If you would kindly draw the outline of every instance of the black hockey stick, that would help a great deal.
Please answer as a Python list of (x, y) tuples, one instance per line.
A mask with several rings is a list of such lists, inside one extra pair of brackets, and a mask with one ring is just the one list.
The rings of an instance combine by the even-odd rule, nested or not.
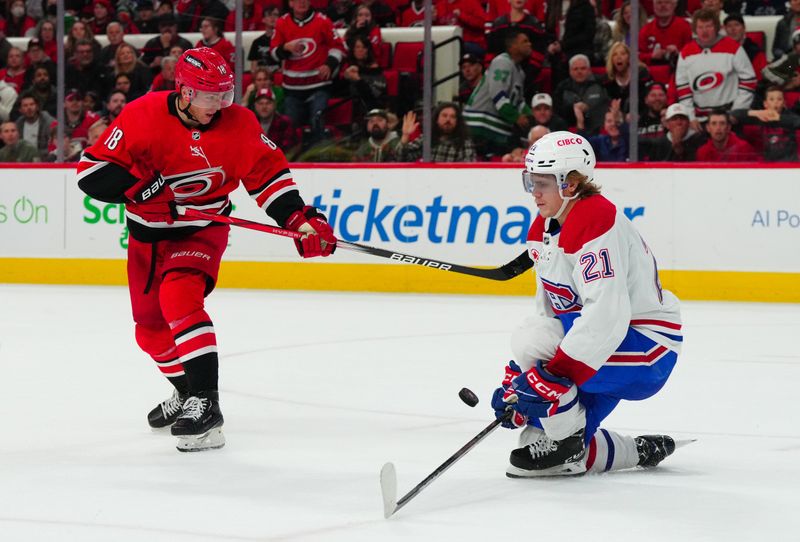
[(493, 421), (485, 428), (439, 466), (434, 471), (399, 500), (397, 500), (397, 483), (395, 466), (390, 462), (385, 464), (381, 469), (380, 478), (384, 508), (384, 517), (388, 518), (404, 506), (424, 489), (434, 481), (504, 422), (514, 414), (509, 405), (508, 410), (504, 416)]
[[(499, 281), (505, 281), (513, 278), (532, 268), (533, 263), (526, 251), (520, 254), (517, 258), (498, 268), (482, 268), (466, 266), (429, 259), (371, 246), (339, 240), (336, 247), (406, 263)], [(277, 235), (299, 239), (303, 234), (293, 231), (240, 218), (235, 217), (211, 214), (194, 209), (178, 207), (178, 214), (185, 217), (205, 220), (233, 225), (245, 228)]]

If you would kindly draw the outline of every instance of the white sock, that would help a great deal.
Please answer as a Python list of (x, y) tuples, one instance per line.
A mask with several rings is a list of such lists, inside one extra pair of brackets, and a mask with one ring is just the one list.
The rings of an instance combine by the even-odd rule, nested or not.
[(588, 445), (586, 456), (586, 463), (587, 471), (596, 473), (631, 468), (637, 466), (639, 459), (637, 449), (633, 437), (623, 435), (604, 429), (598, 429)]

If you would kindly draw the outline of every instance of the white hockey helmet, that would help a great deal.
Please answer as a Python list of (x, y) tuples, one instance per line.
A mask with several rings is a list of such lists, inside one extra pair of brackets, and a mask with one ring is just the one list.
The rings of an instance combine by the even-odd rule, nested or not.
[(559, 192), (563, 196), (562, 192), (567, 186), (566, 177), (573, 170), (587, 177), (592, 182), (596, 160), (595, 154), (589, 142), (582, 136), (566, 131), (559, 131), (547, 134), (535, 142), (530, 148), (525, 158), (525, 169), (523, 173), (523, 184), (526, 191), (532, 192), (533, 186), (531, 179), (531, 174), (546, 175), (554, 175), (558, 186)]

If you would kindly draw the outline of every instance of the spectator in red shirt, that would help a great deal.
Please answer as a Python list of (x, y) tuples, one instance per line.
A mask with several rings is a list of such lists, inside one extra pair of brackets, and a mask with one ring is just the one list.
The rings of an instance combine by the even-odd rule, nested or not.
[(710, 113), (706, 127), (710, 139), (698, 149), (696, 157), (698, 161), (715, 162), (734, 162), (755, 161), (761, 159), (751, 145), (731, 132), (731, 122), (727, 112), (723, 110), (715, 110)]
[(50, 59), (55, 61), (57, 57), (57, 49), (56, 32), (54, 24), (51, 21), (44, 19), (37, 26), (36, 35), (40, 40), (45, 53)]
[(113, 8), (110, 0), (94, 0), (93, 5), (93, 11), (94, 17), (88, 20), (87, 23), (94, 35), (98, 35), (105, 34), (107, 25), (114, 20), (113, 12)]
[(28, 37), (33, 35), (36, 24), (35, 20), (27, 15), (25, 0), (13, 0), (8, 11), (8, 17), (5, 22), (6, 25), (5, 32), (6, 37)]
[(381, 57), (381, 46), (383, 42), (380, 27), (376, 25), (373, 21), (372, 13), (369, 7), (365, 5), (361, 5), (356, 8), (351, 23), (348, 27), (344, 37), (345, 42), (349, 50), (352, 50), (356, 37), (361, 36), (369, 42), (375, 58), (379, 60)]
[(690, 24), (684, 19), (675, 15), (678, 0), (654, 0), (653, 7), (655, 14), (654, 19), (642, 27), (639, 34), (639, 49), (640, 59), (647, 64), (660, 64), (667, 63), (674, 64), (681, 49), (692, 40), (692, 30)]
[(413, 0), (408, 6), (407, 8), (402, 11), (398, 18), (398, 26), (403, 27), (409, 27), (424, 26), (424, 0)]
[[(490, 21), (507, 14), (511, 11), (510, 0), (490, 0), (487, 4), (487, 19)], [(524, 7), (525, 11), (535, 17), (540, 21), (544, 21), (546, 14), (546, 0), (524, 0)]]
[(435, 5), (435, 24), (460, 26), (463, 30), (464, 52), (474, 54), (482, 57), (486, 51), (486, 41), (484, 36), (485, 26), (487, 20), (483, 9), (477, 0), (439, 0)]
[(724, 21), (724, 26), (727, 36), (740, 44), (745, 51), (753, 66), (758, 81), (762, 79), (762, 70), (767, 64), (767, 60), (764, 51), (752, 40), (746, 36), (746, 28), (744, 19), (741, 14), (735, 13), (727, 16)]
[(8, 53), (6, 62), (6, 67), (0, 70), (0, 79), (9, 84), (18, 94), (22, 92), (24, 85), (25, 74), (24, 55), (21, 49), (12, 46)]
[[(264, 30), (263, 15), (264, 4), (255, 0), (243, 0), (242, 13), (242, 27), (243, 31), (257, 31)], [(230, 32), (235, 31), (235, 20), (236, 12), (235, 9), (230, 11), (226, 19), (224, 27), (225, 31)]]
[(74, 142), (76, 140), (84, 143), (88, 137), (88, 130), (91, 125), (100, 118), (94, 113), (89, 111), (85, 111), (83, 101), (83, 94), (77, 89), (72, 88), (66, 91), (64, 106), (65, 118), (65, 134), (69, 136)]
[(200, 31), (203, 38), (196, 43), (195, 48), (206, 47), (213, 49), (221, 55), (227, 62), (231, 70), (234, 71), (236, 50), (234, 45), (223, 36), (223, 25), (221, 21), (210, 17), (205, 17), (200, 24)]
[(299, 143), (297, 132), (290, 119), (286, 116), (276, 112), (276, 102), (274, 94), (270, 88), (262, 88), (256, 94), (254, 106), (254, 112), (262, 127), (263, 131), (271, 141), (277, 145), (289, 158), (297, 149)]
[(150, 91), (172, 91), (176, 89), (174, 76), (175, 74), (175, 68), (178, 58), (171, 56), (166, 56), (161, 59), (161, 72), (155, 76)]

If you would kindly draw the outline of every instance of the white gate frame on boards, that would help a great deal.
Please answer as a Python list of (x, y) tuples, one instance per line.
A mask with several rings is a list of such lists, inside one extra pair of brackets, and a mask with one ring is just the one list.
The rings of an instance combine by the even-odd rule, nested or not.
[[(595, 179), (609, 199), (632, 220), (658, 258), (663, 285), (684, 299), (800, 302), (800, 251), (790, 249), (800, 242), (800, 187), (797, 164), (653, 164), (599, 164)], [(341, 239), (469, 266), (498, 267), (525, 251), (525, 237), (535, 212), (530, 196), (523, 192), (517, 164), (292, 164), (295, 178), (306, 201), (323, 209)], [(100, 203), (82, 194), (76, 185), (74, 164), (3, 164), (0, 173), (0, 283), (124, 284), (127, 235), (123, 205)], [(238, 228), (232, 229), (219, 287), (528, 295), (535, 289), (531, 274), (505, 282), (498, 282), (395, 262), (341, 250), (329, 258), (301, 261), (288, 239)], [(270, 222), (241, 188), (231, 195), (237, 217)]]

